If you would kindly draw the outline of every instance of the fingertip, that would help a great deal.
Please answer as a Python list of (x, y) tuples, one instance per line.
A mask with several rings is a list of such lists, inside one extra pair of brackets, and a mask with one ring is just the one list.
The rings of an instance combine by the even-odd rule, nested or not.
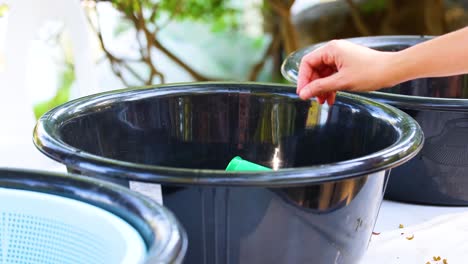
[(299, 97), (304, 100), (308, 99), (308, 94), (307, 90), (303, 89), (299, 92)]
[(313, 97), (317, 97), (320, 100), (322, 105), (326, 100), (326, 96), (321, 95), (313, 88), (316, 86), (315, 83), (309, 83), (309, 84), (303, 87), (302, 88), (299, 93), (299, 97), (304, 100), (305, 100), (309, 99)]
[(331, 96), (329, 97), (328, 97), (326, 101), (328, 102), (326, 103), (330, 106), (333, 105), (334, 102)]
[(330, 105), (330, 106), (334, 104), (336, 100), (336, 92), (332, 92), (328, 95), (327, 100), (328, 105)]
[(301, 90), (299, 94), (299, 97), (303, 100), (307, 100), (313, 97), (314, 96), (312, 92), (309, 88), (309, 86), (308, 88), (307, 86), (302, 89)]
[(299, 70), (297, 76), (297, 91), (299, 92), (309, 81), (311, 75), (311, 71), (312, 71), (303, 58), (299, 66)]
[(325, 103), (326, 99), (320, 96), (317, 96), (317, 101), (318, 99), (319, 104), (323, 105)]
[(300, 94), (303, 89), (306, 85), (297, 85), (296, 89), (296, 93), (299, 94)]
[(311, 82), (318, 77), (318, 75), (315, 71), (315, 68), (321, 66), (322, 62), (320, 53), (316, 51), (312, 51), (303, 57), (299, 65), (299, 68), (297, 76), (297, 87), (296, 89), (298, 93), (306, 86)]

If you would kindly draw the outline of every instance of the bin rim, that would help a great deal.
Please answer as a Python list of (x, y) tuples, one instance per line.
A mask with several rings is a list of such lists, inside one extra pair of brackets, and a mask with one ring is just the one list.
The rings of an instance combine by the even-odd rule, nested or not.
[[(365, 96), (396, 107), (403, 109), (430, 110), (468, 112), (468, 99), (452, 98), (445, 98), (429, 97), (397, 94), (380, 91), (374, 91), (365, 93)], [(350, 38), (345, 40), (374, 49), (399, 46), (406, 47), (412, 46), (434, 38), (436, 36), (422, 35), (388, 35), (386, 36), (374, 36)], [(327, 41), (308, 46), (298, 50), (287, 56), (281, 67), (282, 74), (286, 79), (292, 83), (297, 83), (299, 65), (302, 58), (311, 51), (315, 50), (328, 43)], [(431, 79), (446, 78), (444, 77), (436, 77)], [(359, 95), (363, 93), (355, 93)]]
[(72, 117), (84, 114), (88, 108), (106, 107), (113, 103), (136, 100), (149, 97), (179, 95), (190, 93), (205, 94), (218, 92), (266, 92), (298, 99), (293, 86), (280, 84), (243, 82), (191, 82), (133, 88), (111, 91), (79, 98), (52, 109), (41, 117), (35, 126), (33, 140), (37, 148), (47, 156), (66, 165), (70, 169), (78, 171), (83, 174), (100, 175), (111, 178), (153, 183), (180, 185), (215, 185), (281, 187), (320, 183), (346, 179), (366, 175), (380, 171), (387, 170), (402, 164), (414, 157), (422, 148), (424, 137), (421, 129), (415, 120), (405, 113), (389, 105), (379, 103), (361, 96), (341, 92), (337, 94), (337, 105), (340, 100), (352, 103), (371, 112), (372, 108), (379, 111), (379, 117), (394, 128), (398, 135), (394, 143), (387, 147), (376, 152), (356, 158), (344, 161), (297, 168), (286, 168), (274, 171), (238, 172), (227, 172), (223, 170), (201, 169), (189, 169), (133, 163), (99, 156), (77, 149), (60, 140), (59, 129), (61, 124)]

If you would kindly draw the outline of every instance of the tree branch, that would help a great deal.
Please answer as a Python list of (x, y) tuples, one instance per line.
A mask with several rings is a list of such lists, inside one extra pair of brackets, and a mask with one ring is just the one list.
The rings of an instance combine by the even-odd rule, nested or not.
[(269, 0), (269, 2), (271, 6), (273, 11), (277, 13), (279, 15), (283, 17), (289, 17), (290, 15), (290, 8), (283, 6), (283, 5), (280, 1), (274, 0)]
[[(150, 56), (150, 50), (152, 46), (158, 49), (162, 52), (191, 75), (195, 79), (199, 81), (208, 81), (213, 79), (208, 78), (197, 72), (179, 58), (160, 43), (157, 39), (154, 33), (150, 32), (148, 28), (145, 26), (145, 22), (142, 18), (141, 10), (137, 11), (137, 16), (133, 15), (126, 15), (129, 20), (133, 22), (137, 30), (141, 30), (144, 34), (147, 42), (146, 44), (148, 51), (148, 56)], [(151, 72), (157, 75), (161, 78), (161, 73), (155, 69), (155, 68), (150, 57), (145, 60), (150, 68)]]
[(199, 81), (206, 81), (213, 80), (201, 74), (194, 70), (188, 65), (179, 58), (165, 47), (156, 39), (154, 35), (151, 35), (150, 37), (155, 47), (159, 49), (161, 51), (172, 60), (186, 71), (195, 79)]
[(294, 4), (295, 2), (295, 0), (288, 0), (287, 3), (287, 8), (290, 10)]
[(354, 23), (357, 29), (361, 35), (366, 36), (371, 35), (371, 33), (370, 31), (364, 22), (358, 8), (353, 1), (354, 0), (346, 0), (349, 6), (351, 11), (351, 15)]
[(274, 23), (279, 26), (279, 33), (281, 36), (281, 41), (284, 45), (284, 48), (287, 53), (291, 53), (298, 49), (298, 39), (296, 30), (291, 20), (291, 8), (294, 2), (295, 1), (289, 0), (269, 0), (270, 6), (271, 4), (271, 9), (273, 13), (279, 16)]
[(153, 6), (153, 9), (150, 15), (148, 20), (151, 22), (152, 22), (156, 19), (157, 11), (159, 7), (159, 5), (161, 4), (157, 3)]
[(248, 80), (251, 81), (256, 81), (268, 58), (269, 57), (271, 56), (274, 51), (278, 49), (280, 42), (280, 35), (279, 37), (277, 33), (273, 34), (272, 39), (272, 40), (269, 46), (260, 60), (260, 61), (255, 64), (252, 68), (249, 75)]
[[(134, 70), (131, 66), (127, 64), (125, 59), (119, 58), (112, 54), (105, 45), (99, 28), (94, 30), (97, 35), (104, 54), (110, 62), (113, 71), (125, 84), (126, 82), (122, 75), (122, 69), (129, 71), (132, 75), (140, 81), (146, 84), (151, 84), (156, 76), (162, 82), (166, 81), (164, 75), (156, 67), (151, 52), (152, 48), (156, 48), (164, 54), (175, 63), (191, 75), (195, 79), (199, 81), (208, 81), (213, 79), (205, 76), (194, 69), (169, 50), (156, 38), (156, 34), (161, 28), (169, 23), (174, 14), (171, 15), (167, 22), (161, 26), (157, 26), (154, 32), (150, 31), (146, 24), (151, 22), (146, 20), (143, 14), (141, 5), (136, 7), (129, 12), (124, 12), (128, 9), (125, 4), (118, 2), (114, 2), (117, 8), (123, 15), (127, 19), (132, 22), (137, 32), (137, 40), (139, 47), (139, 52), (142, 59), (136, 60), (143, 63), (149, 67), (150, 73), (148, 79), (146, 80)], [(157, 12), (156, 7), (154, 10), (153, 8), (148, 19), (154, 19)], [(142, 43), (142, 39), (139, 39), (144, 36), (146, 43)], [(90, 20), (88, 15), (91, 26), (93, 24)], [(143, 32), (143, 36), (138, 34)], [(100, 0), (104, 2), (108, 0)], [(96, 14), (98, 13), (96, 9)]]
[(122, 59), (115, 56), (106, 48), (102, 35), (100, 27), (99, 16), (97, 11), (95, 8), (96, 20), (97, 25), (95, 26), (92, 21), (88, 13), (86, 16), (91, 28), (97, 36), (101, 47), (106, 56), (111, 64), (111, 68), (114, 73), (122, 82), (126, 86), (128, 86), (128, 83), (122, 75), (120, 67), (124, 67), (126, 69), (137, 79), (142, 82), (146, 81), (136, 72)]
[[(140, 11), (138, 14), (138, 18), (141, 22), (136, 24), (137, 30), (136, 29), (137, 38), (139, 42), (141, 57), (142, 55), (142, 60), (149, 66), (150, 70), (150, 75), (147, 84), (152, 84), (155, 76), (156, 76), (160, 79), (160, 83), (165, 83), (165, 77), (163, 73), (156, 69), (155, 65), (154, 65), (152, 56), (151, 51), (152, 44), (151, 41), (148, 41), (148, 35), (149, 31), (146, 26), (144, 22), (143, 14)], [(139, 31), (143, 31), (147, 40), (146, 51), (145, 50), (142, 45), (141, 41), (139, 39)]]

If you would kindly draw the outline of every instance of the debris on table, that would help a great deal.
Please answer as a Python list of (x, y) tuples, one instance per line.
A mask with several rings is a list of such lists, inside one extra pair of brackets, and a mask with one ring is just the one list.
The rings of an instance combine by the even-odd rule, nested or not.
[(405, 227), (404, 226), (403, 224), (399, 224), (399, 228), (401, 229)]
[(408, 237), (406, 237), (407, 240), (411, 240), (414, 239), (414, 234)]
[[(431, 261), (427, 261), (426, 264), (437, 264), (439, 263), (444, 264), (448, 264), (447, 258), (446, 260), (445, 258), (443, 259), (439, 256), (433, 256), (432, 260)], [(442, 259), (442, 263), (440, 262)]]

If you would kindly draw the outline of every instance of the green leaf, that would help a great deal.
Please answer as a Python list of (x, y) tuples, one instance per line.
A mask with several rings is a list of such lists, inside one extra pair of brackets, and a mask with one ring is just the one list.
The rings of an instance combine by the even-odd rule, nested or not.
[(253, 48), (258, 49), (262, 48), (264, 46), (265, 42), (265, 36), (260, 36), (256, 38), (255, 37), (253, 44)]
[(0, 17), (2, 17), (8, 12), (9, 8), (10, 7), (6, 4), (0, 4)]
[(360, 5), (360, 7), (361, 11), (367, 13), (376, 12), (384, 10), (387, 8), (388, 2), (387, 0), (369, 0)]
[(68, 101), (70, 97), (70, 93), (71, 87), (75, 79), (74, 69), (72, 65), (68, 65), (66, 69), (62, 73), (60, 77), (60, 85), (55, 95), (52, 99), (36, 104), (33, 109), (36, 119), (40, 118), (44, 114), (51, 109), (60, 105)]
[(229, 28), (233, 28), (237, 25), (239, 18), (240, 10), (234, 8), (230, 6), (231, 2), (230, 0), (187, 0), (183, 1), (165, 0), (160, 0), (158, 8), (163, 12), (169, 13), (174, 20), (181, 21), (189, 20), (213, 25), (213, 30), (216, 31), (224, 30)]
[(132, 26), (129, 22), (125, 20), (121, 20), (114, 29), (113, 33), (115, 38), (116, 37), (117, 37), (123, 33), (126, 32), (132, 28)]

